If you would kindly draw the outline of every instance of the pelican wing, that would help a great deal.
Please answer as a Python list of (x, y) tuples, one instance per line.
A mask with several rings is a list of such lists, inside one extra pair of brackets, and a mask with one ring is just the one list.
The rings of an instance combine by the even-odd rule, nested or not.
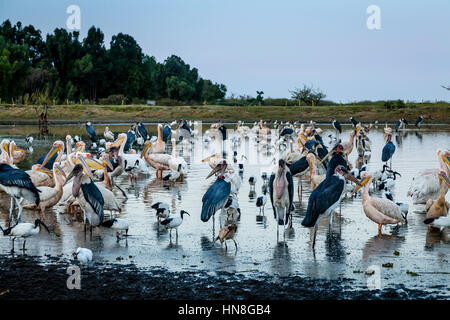
[(100, 224), (103, 220), (104, 211), (103, 213), (104, 200), (103, 197), (99, 189), (95, 184), (95, 183), (91, 181), (90, 183), (83, 183), (82, 182), (81, 187), (83, 194), (83, 195), (86, 200), (91, 206), (96, 214), (99, 216), (100, 222)]
[(225, 204), (230, 194), (231, 188), (231, 182), (226, 182), (223, 178), (218, 178), (209, 188), (202, 198), (202, 206), (201, 219), (203, 222), (207, 222), (215, 212), (221, 209)]
[(329, 208), (339, 200), (343, 189), (345, 184), (344, 180), (342, 180), (334, 176), (332, 176), (323, 181), (311, 194), (309, 198), (307, 210), (306, 214), (301, 224), (306, 227), (314, 227), (320, 215), (326, 212), (328, 208)]
[(401, 213), (401, 211), (398, 205), (397, 205), (393, 202), (387, 199), (381, 198), (375, 198), (371, 197), (368, 203), (381, 213), (386, 216), (390, 218), (404, 222), (404, 219)]

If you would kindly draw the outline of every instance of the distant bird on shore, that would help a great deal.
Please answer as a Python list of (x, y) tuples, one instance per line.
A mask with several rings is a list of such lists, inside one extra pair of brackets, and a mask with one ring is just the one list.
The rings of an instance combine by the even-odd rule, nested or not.
[(336, 135), (341, 134), (342, 132), (342, 127), (339, 121), (338, 122), (335, 118), (331, 118), (332, 121), (332, 125), (336, 131)]
[(354, 128), (355, 127), (356, 127), (358, 123), (354, 118), (352, 115), (350, 118), (349, 118)]
[(78, 247), (76, 251), (72, 254), (75, 259), (79, 261), (83, 264), (87, 264), (92, 261), (93, 255), (92, 251), (90, 249)]
[(390, 160), (390, 169), (392, 169), (392, 158), (395, 152), (396, 147), (395, 146), (391, 140), (392, 140), (392, 135), (390, 134), (388, 134), (386, 143), (382, 150), (382, 162), (386, 162)]
[(96, 143), (97, 141), (96, 133), (94, 128), (91, 122), (90, 121), (85, 124), (85, 128), (89, 138), (90, 139), (92, 143)]
[(421, 115), (416, 119), (415, 124), (415, 126), (419, 128), (420, 128), (422, 122), (424, 118), (423, 119), (423, 115)]

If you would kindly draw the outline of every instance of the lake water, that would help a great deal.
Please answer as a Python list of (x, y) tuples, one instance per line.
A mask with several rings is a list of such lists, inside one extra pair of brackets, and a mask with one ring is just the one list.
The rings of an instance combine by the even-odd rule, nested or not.
[[(196, 139), (194, 144), (178, 144), (177, 149), (187, 162), (189, 170), (187, 178), (181, 184), (158, 181), (152, 168), (149, 175), (140, 175), (136, 183), (131, 183), (125, 174), (116, 181), (129, 197), (122, 205), (123, 211), (120, 217), (130, 221), (129, 238), (117, 243), (113, 230), (95, 229), (92, 236), (84, 232), (82, 222), (64, 211), (64, 207), (58, 206), (47, 211), (47, 222), (51, 227), (53, 233), (42, 232), (27, 242), (28, 255), (62, 255), (68, 259), (77, 247), (90, 248), (94, 253), (94, 260), (117, 263), (133, 263), (142, 267), (158, 266), (176, 271), (191, 270), (229, 271), (253, 276), (259, 272), (283, 275), (296, 274), (307, 277), (326, 279), (351, 278), (364, 286), (369, 276), (364, 273), (369, 267), (380, 270), (380, 287), (402, 284), (410, 288), (421, 288), (438, 293), (450, 290), (450, 238), (430, 230), (424, 224), (424, 206), (413, 205), (411, 199), (406, 197), (408, 187), (414, 174), (423, 169), (439, 167), (435, 150), (450, 148), (448, 126), (394, 133), (393, 141), (397, 147), (393, 160), (393, 168), (401, 174), (392, 193), (396, 201), (409, 203), (408, 224), (397, 229), (389, 226), (383, 227), (383, 235), (378, 235), (378, 226), (367, 218), (363, 213), (360, 196), (343, 200), (341, 216), (336, 213), (331, 237), (328, 231), (328, 218), (320, 221), (315, 250), (310, 249), (310, 230), (302, 227), (300, 223), (304, 216), (310, 191), (308, 182), (303, 178), (303, 196), (300, 202), (295, 194), (296, 209), (293, 218), (294, 231), (286, 236), (286, 245), (282, 242), (277, 242), (276, 225), (269, 199), (265, 208), (265, 219), (258, 219), (259, 210), (255, 205), (257, 196), (261, 194), (262, 181), (260, 172), (269, 170), (274, 155), (258, 152), (253, 134), (244, 140), (238, 150), (238, 161), (244, 164), (243, 182), (238, 197), (242, 213), (235, 238), (238, 244), (237, 253), (232, 242), (228, 242), (228, 250), (218, 242), (213, 242), (212, 220), (204, 224), (200, 219), (201, 198), (215, 178), (205, 179), (211, 169), (202, 159), (218, 151), (218, 144), (213, 141), (206, 147), (200, 138)], [(57, 139), (63, 140), (66, 134), (87, 136), (83, 126), (50, 126), (50, 135), (45, 139), (34, 138), (32, 154), (19, 167), (29, 169), (36, 159), (47, 153), (52, 142)], [(175, 242), (175, 232), (170, 242), (168, 231), (158, 231), (154, 209), (150, 208), (152, 204), (159, 201), (169, 202), (172, 212), (178, 215), (181, 209), (189, 212), (179, 230), (179, 239)], [(26, 147), (24, 138), (30, 133), (37, 137), (38, 128), (34, 126), (1, 126), (0, 137), (14, 139), (19, 147)], [(382, 126), (368, 134), (372, 142), (372, 153), (368, 164), (369, 170), (381, 169), (381, 151), (384, 144)], [(7, 225), (9, 200), (5, 194), (0, 193), (0, 224)], [(0, 253), (7, 254), (10, 249), (10, 240), (3, 236), (0, 240)], [(21, 220), (30, 222), (39, 217), (39, 213), (25, 210)], [(128, 131), (129, 125), (108, 125), (115, 134)], [(252, 174), (257, 177), (256, 194), (251, 194), (248, 179)], [(326, 144), (330, 142), (328, 135), (335, 132), (326, 126), (321, 126), (324, 130), (322, 136)], [(346, 126), (341, 136), (344, 141), (349, 140), (350, 127)], [(97, 135), (103, 137), (104, 125), (96, 125)], [(155, 136), (157, 128), (153, 125), (147, 125), (147, 130)], [(354, 165), (357, 157), (356, 147), (349, 158)], [(394, 263), (392, 268), (381, 267), (386, 262)], [(16, 241), (16, 254), (23, 254), (18, 250), (21, 241)], [(215, 233), (219, 228), (219, 221), (216, 217)], [(373, 192), (371, 196), (382, 196), (381, 192)], [(418, 276), (411, 276), (407, 271), (417, 272)], [(118, 199), (122, 202), (124, 198), (117, 192)], [(298, 179), (294, 179), (297, 188)]]

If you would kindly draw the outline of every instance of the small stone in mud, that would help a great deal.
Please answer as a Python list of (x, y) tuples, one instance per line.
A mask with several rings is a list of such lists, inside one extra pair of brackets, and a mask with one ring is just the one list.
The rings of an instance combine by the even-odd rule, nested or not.
[(415, 272), (411, 271), (407, 271), (406, 273), (412, 276), (417, 276), (419, 275)]
[(373, 270), (369, 270), (364, 273), (367, 275), (372, 275), (376, 272)]
[(393, 267), (393, 263), (387, 262), (389, 263), (386, 263), (382, 264), (382, 267), (388, 268), (392, 268)]
[(120, 256), (115, 259), (118, 261), (120, 261), (124, 259)]
[(400, 252), (396, 250), (393, 252), (394, 255), (399, 256), (400, 254)]
[(261, 263), (257, 262), (252, 263), (255, 265), (259, 265)]
[(362, 271), (360, 270), (353, 270), (353, 273), (362, 273)]

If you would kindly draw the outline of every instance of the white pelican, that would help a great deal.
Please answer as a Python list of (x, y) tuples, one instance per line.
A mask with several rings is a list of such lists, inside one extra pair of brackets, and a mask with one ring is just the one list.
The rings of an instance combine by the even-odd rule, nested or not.
[(429, 199), (426, 204), (427, 208), (426, 217), (429, 218), (436, 218), (442, 216), (447, 216), (448, 212), (450, 208), (450, 204), (445, 200), (446, 191), (444, 186), (450, 187), (450, 181), (448, 177), (444, 172), (440, 172), (438, 176), (439, 176), (440, 191), (439, 196), (436, 200)]
[(104, 136), (108, 141), (114, 141), (114, 134), (113, 132), (109, 130), (109, 127), (105, 127)]
[[(406, 195), (412, 197), (414, 204), (425, 204), (430, 199), (434, 200), (438, 198), (440, 193), (439, 174), (440, 171), (444, 171), (448, 177), (450, 174), (450, 163), (448, 157), (450, 156), (450, 152), (438, 149), (436, 153), (439, 163), (439, 168), (432, 169), (428, 169), (421, 171), (415, 176), (413, 178), (408, 191)], [(444, 183), (444, 189), (447, 193), (448, 187)]]
[(162, 153), (150, 153), (149, 155), (149, 151), (152, 149), (152, 145), (151, 141), (146, 141), (144, 150), (142, 152), (140, 157), (145, 159), (145, 161), (153, 167), (156, 171), (157, 180), (158, 179), (162, 179), (163, 177), (162, 175), (164, 170), (170, 170), (169, 165), (169, 160), (171, 159), (171, 155)]
[(314, 190), (321, 182), (325, 180), (326, 176), (326, 174), (317, 174), (316, 169), (316, 158), (314, 154), (315, 153), (309, 153), (306, 157), (307, 160), (309, 164), (310, 172), (310, 178), (311, 190)]

